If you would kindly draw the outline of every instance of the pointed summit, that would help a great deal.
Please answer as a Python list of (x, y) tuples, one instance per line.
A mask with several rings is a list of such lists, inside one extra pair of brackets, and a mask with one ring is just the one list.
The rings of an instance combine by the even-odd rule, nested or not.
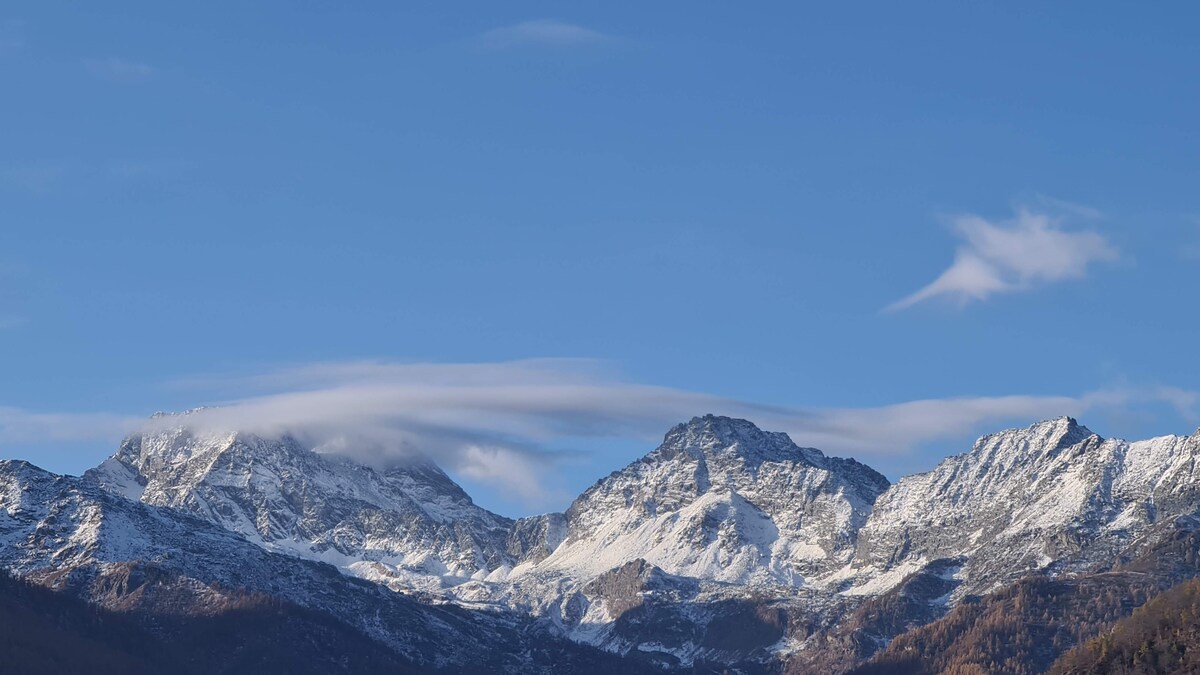
[(1022, 436), (1039, 445), (1052, 445), (1061, 446), (1072, 445), (1097, 434), (1086, 427), (1078, 423), (1076, 419), (1069, 416), (1062, 416), (1044, 420), (1022, 429), (1018, 428), (1009, 429), (982, 437), (979, 442), (998, 437), (1011, 436)]
[[(1004, 468), (1004, 473), (1036, 471), (1035, 465), (1054, 457), (1064, 451), (1087, 442), (1091, 445), (1100, 444), (1105, 440), (1069, 416), (1062, 416), (1039, 422), (1025, 428), (1013, 428), (981, 437), (974, 444), (970, 454), (976, 456), (976, 461)], [(951, 461), (958, 458), (949, 458), (944, 461)]]
[(748, 420), (711, 414), (693, 417), (690, 421), (676, 425), (666, 433), (665, 441), (670, 442), (672, 438), (681, 436), (690, 439), (701, 439), (729, 443), (741, 441), (761, 441), (771, 437), (786, 436), (786, 434), (765, 432)]
[(853, 549), (855, 536), (877, 496), (889, 486), (886, 478), (858, 462), (827, 457), (815, 450), (799, 448), (785, 433), (766, 432), (745, 420), (707, 414), (671, 428), (659, 448), (595, 484), (575, 501), (565, 514), (567, 533), (564, 543), (543, 561), (543, 565), (583, 576), (594, 575), (639, 558), (679, 576), (740, 583), (754, 578), (789, 585), (800, 585), (805, 577), (847, 561)]
[[(1114, 544), (1154, 519), (1152, 505), (1163, 503), (1163, 498), (1147, 494), (1159, 476), (1147, 467), (1155, 465), (1160, 472), (1171, 464), (1167, 456), (1178, 454), (1179, 441), (1173, 437), (1158, 445), (1131, 448), (1125, 441), (1103, 439), (1070, 417), (1064, 416), (980, 437), (969, 452), (947, 458), (931, 471), (903, 478), (876, 501), (871, 517), (860, 533), (854, 569), (869, 570), (867, 577), (885, 570), (914, 570), (936, 559), (960, 559), (964, 563), (955, 578), (962, 582), (956, 597), (986, 591), (1000, 581), (1008, 582), (1032, 571), (1112, 560)], [(1113, 532), (1112, 539), (1093, 545), (1098, 533)], [(1129, 473), (1129, 466), (1143, 467)]]
[(672, 458), (682, 452), (712, 460), (721, 456), (738, 456), (749, 465), (756, 465), (766, 461), (778, 461), (787, 460), (804, 462), (816, 467), (827, 468), (826, 458), (820, 450), (798, 447), (786, 433), (764, 431), (748, 420), (723, 416), (708, 414), (677, 425), (668, 431), (661, 446), (646, 457), (643, 461), (659, 461)]

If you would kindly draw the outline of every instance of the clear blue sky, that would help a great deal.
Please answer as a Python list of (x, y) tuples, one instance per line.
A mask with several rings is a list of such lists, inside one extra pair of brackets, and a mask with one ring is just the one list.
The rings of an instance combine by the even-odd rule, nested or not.
[[(1081, 420), (1105, 434), (1190, 433), (1195, 427), (1200, 276), (1200, 42), (1192, 3), (777, 3), (353, 3), (10, 2), (0, 15), (0, 400), (14, 427), (25, 414), (143, 414), (207, 402), (180, 381), (212, 374), (234, 376), (317, 362), (495, 362), (544, 357), (601, 358), (629, 381), (779, 406), (858, 409), (949, 397), (1082, 396), (1101, 390), (1139, 393)], [(112, 450), (103, 439), (46, 440), (0, 431), (0, 453), (75, 473)], [(569, 493), (648, 448), (644, 441), (612, 438), (613, 450), (567, 468), (561, 480)], [(863, 458), (897, 476), (969, 441), (967, 435), (920, 445), (919, 453)], [(913, 297), (963, 257), (985, 265), (983, 274)], [(506, 512), (522, 511), (494, 494), (479, 500)]]

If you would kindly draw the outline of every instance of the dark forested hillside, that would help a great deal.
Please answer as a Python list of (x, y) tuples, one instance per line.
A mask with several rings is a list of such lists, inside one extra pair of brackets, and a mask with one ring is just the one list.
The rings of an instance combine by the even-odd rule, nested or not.
[(1112, 630), (1090, 640), (1065, 654), (1050, 670), (1051, 675), (1184, 675), (1200, 672), (1200, 580), (1192, 580), (1158, 595), (1128, 617), (1116, 623)]
[(85, 672), (97, 674), (204, 673), (410, 673), (392, 652), (329, 617), (260, 596), (248, 595), (200, 617), (133, 615), (103, 610), (80, 600), (0, 573), (0, 671), (28, 675)]
[(929, 675), (1031, 675), (1048, 671), (1065, 652), (1107, 631), (1150, 599), (1183, 580), (1191, 579), (1200, 573), (1200, 533), (1182, 527), (1150, 548), (1139, 549), (1113, 566), (1112, 571), (1082, 576), (1057, 578), (1033, 577), (978, 599), (962, 603), (940, 619), (898, 635), (877, 656), (850, 672), (856, 675), (894, 674)]
[(0, 571), (0, 656), (5, 672), (30, 673), (98, 672), (103, 673), (152, 673), (166, 664), (165, 647), (130, 619), (94, 608), (84, 602), (26, 583)]
[(1030, 579), (976, 601), (960, 605), (942, 619), (898, 636), (886, 649), (867, 664), (853, 671), (855, 675), (894, 673), (962, 675), (1032, 675), (1045, 672), (1060, 654), (1074, 645), (1095, 635), (1108, 625), (1126, 615), (1157, 590), (1154, 581), (1138, 575), (1115, 573), (1072, 580)]

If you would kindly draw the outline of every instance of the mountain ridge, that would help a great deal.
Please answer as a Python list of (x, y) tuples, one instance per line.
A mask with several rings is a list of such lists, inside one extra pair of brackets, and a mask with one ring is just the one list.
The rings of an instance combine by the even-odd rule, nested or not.
[[(446, 625), (470, 632), (471, 621), (484, 621), (483, 635), (518, 630), (550, 644), (579, 644), (585, 661), (605, 652), (649, 668), (733, 667), (756, 673), (782, 661), (816, 669), (818, 651), (834, 644), (854, 644), (844, 658), (862, 661), (897, 635), (1034, 574), (1065, 578), (1102, 573), (1116, 562), (1135, 560), (1179, 532), (1200, 528), (1200, 434), (1129, 441), (1102, 438), (1068, 416), (981, 436), (967, 452), (947, 457), (931, 470), (891, 482), (865, 464), (800, 447), (785, 434), (763, 431), (749, 421), (707, 414), (671, 427), (658, 447), (587, 488), (565, 511), (511, 520), (482, 509), (441, 468), (421, 458), (383, 469), (308, 448), (291, 436), (193, 431), (182, 424), (128, 437), (113, 456), (80, 478), (53, 476), (25, 462), (0, 463), (0, 566), (87, 597), (115, 564), (142, 559), (177, 571), (188, 584), (231, 581), (326, 611), (419, 660), (438, 651), (421, 632), (416, 653), (401, 639), (355, 623), (364, 606), (318, 599), (307, 587), (317, 576), (275, 583), (233, 576), (227, 563), (204, 555), (206, 545), (245, 559), (260, 549), (277, 571), (329, 563), (350, 583), (367, 584), (413, 602), (396, 616), (424, 617), (422, 606), (467, 612)], [(1156, 574), (1164, 577), (1188, 569), (1167, 559)], [(192, 542), (179, 541), (186, 528), (207, 533)], [(193, 560), (174, 561), (175, 553), (188, 550)], [(505, 663), (527, 663), (514, 653)]]

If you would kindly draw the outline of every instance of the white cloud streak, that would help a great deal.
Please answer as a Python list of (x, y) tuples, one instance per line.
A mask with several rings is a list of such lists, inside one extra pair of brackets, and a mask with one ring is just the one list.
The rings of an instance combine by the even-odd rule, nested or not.
[(142, 82), (153, 78), (157, 73), (157, 69), (147, 64), (120, 58), (111, 57), (99, 59), (85, 59), (83, 64), (88, 73), (97, 78), (113, 82), (128, 83)]
[(108, 442), (116, 440), (145, 424), (145, 418), (135, 416), (103, 413), (77, 413), (73, 412), (53, 413), (36, 412), (16, 407), (0, 406), (0, 444), (7, 447), (19, 444), (37, 444), (51, 442), (97, 441)]
[(575, 47), (601, 44), (612, 40), (608, 35), (579, 25), (551, 19), (540, 19), (526, 21), (509, 26), (493, 29), (483, 34), (483, 44), (488, 47), (499, 48), (522, 46)]
[(28, 164), (12, 164), (0, 166), (0, 188), (39, 195), (47, 194), (59, 186), (68, 172), (66, 166), (59, 164), (41, 162)]
[(62, 191), (64, 189), (84, 187), (99, 187), (107, 189), (115, 186), (136, 188), (164, 184), (183, 177), (196, 166), (193, 162), (180, 159), (150, 159), (122, 158), (95, 162), (90, 162), (74, 159), (51, 161), (47, 160), (0, 165), (0, 189), (40, 196)]
[(1200, 223), (1194, 224), (1191, 230), (1191, 237), (1182, 244), (1179, 249), (1179, 256), (1185, 260), (1192, 261), (1200, 260)]
[[(901, 310), (926, 301), (943, 298), (962, 306), (974, 301), (982, 301), (996, 294), (1031, 290), (1049, 283), (1085, 277), (1092, 263), (1117, 260), (1119, 253), (1103, 234), (1088, 230), (1067, 230), (1063, 218), (1020, 208), (1013, 219), (1006, 221), (991, 221), (976, 215), (961, 215), (952, 221), (953, 230), (962, 240), (951, 266), (930, 284), (890, 305), (887, 310)], [(1095, 211), (1073, 205), (1063, 211), (1072, 215), (1094, 217)]]
[(25, 23), (19, 20), (6, 19), (0, 21), (0, 51), (15, 50), (20, 50), (26, 46), (25, 33)]
[(24, 440), (116, 439), (125, 432), (183, 423), (200, 431), (223, 432), (237, 430), (268, 435), (291, 434), (325, 451), (349, 454), (369, 464), (388, 464), (421, 452), (456, 474), (516, 493), (533, 506), (563, 499), (554, 488), (561, 463), (575, 456), (569, 449), (588, 439), (636, 439), (650, 446), (672, 425), (706, 412), (748, 418), (766, 429), (788, 432), (796, 442), (835, 454), (865, 458), (902, 456), (925, 443), (956, 438), (1009, 423), (1022, 424), (1066, 414), (1072, 416), (1155, 402), (1195, 412), (1197, 393), (1165, 387), (1112, 389), (1075, 396), (998, 396), (922, 400), (871, 408), (794, 408), (763, 405), (701, 393), (629, 382), (609, 375), (597, 362), (585, 360), (531, 360), (480, 364), (411, 364), (380, 362), (327, 363), (283, 370), (254, 377), (192, 381), (186, 386), (244, 394), (209, 408), (148, 421), (121, 415), (45, 414), (0, 407), (0, 443)]

